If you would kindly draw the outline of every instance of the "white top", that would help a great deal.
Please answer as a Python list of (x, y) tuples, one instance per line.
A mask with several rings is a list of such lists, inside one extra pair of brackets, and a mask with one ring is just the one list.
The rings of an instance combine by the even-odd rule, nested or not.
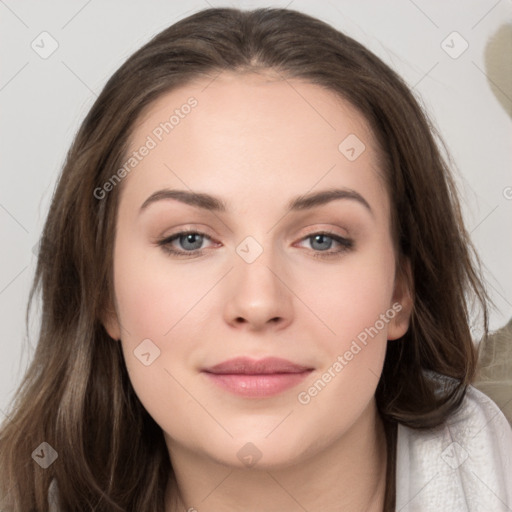
[(426, 431), (420, 431), (399, 425), (397, 434), (396, 511), (405, 512), (503, 512), (512, 512), (512, 428), (498, 406), (489, 398), (473, 386), (469, 386), (461, 407), (449, 420), (440, 427)]
[[(498, 406), (489, 398), (473, 386), (469, 386), (463, 402), (457, 412), (443, 425), (434, 429), (419, 431), (399, 424), (397, 433), (396, 502), (396, 512), (512, 512), (512, 428)], [(54, 479), (47, 494), (51, 512), (59, 512), (54, 501), (58, 490)]]

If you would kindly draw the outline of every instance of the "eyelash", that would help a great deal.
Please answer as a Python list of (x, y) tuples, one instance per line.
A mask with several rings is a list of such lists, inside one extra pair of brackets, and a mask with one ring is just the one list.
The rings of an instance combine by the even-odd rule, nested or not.
[[(191, 230), (186, 230), (174, 234), (158, 241), (157, 245), (161, 247), (164, 252), (170, 255), (185, 258), (203, 255), (203, 250), (199, 249), (192, 251), (179, 251), (171, 247), (171, 243), (175, 240), (187, 235), (192, 234), (201, 236), (209, 240), (213, 240), (209, 236), (202, 232)], [(339, 257), (344, 253), (353, 249), (354, 244), (352, 240), (350, 239), (338, 236), (326, 231), (321, 231), (309, 234), (301, 239), (302, 240), (310, 239), (320, 235), (330, 238), (339, 244), (341, 248), (334, 252), (316, 251), (312, 256), (319, 258), (325, 258)]]

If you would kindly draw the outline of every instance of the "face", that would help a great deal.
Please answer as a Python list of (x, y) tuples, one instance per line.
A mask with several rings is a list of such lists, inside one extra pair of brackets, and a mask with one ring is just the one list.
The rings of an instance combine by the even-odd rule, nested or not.
[[(115, 313), (104, 322), (110, 335), (121, 342), (131, 382), (143, 405), (163, 430), (171, 453), (180, 448), (225, 464), (242, 466), (250, 455), (269, 467), (284, 467), (329, 446), (368, 419), (375, 408), (374, 395), (382, 369), (387, 341), (402, 336), (407, 331), (410, 301), (406, 288), (395, 274), (396, 258), (390, 226), (390, 202), (383, 179), (376, 142), (363, 117), (349, 104), (317, 85), (259, 75), (222, 73), (217, 79), (201, 80), (159, 98), (138, 122), (131, 140), (131, 152), (137, 152), (121, 185), (114, 256)], [(254, 367), (241, 363), (214, 370), (214, 366), (239, 356), (255, 361), (270, 357), (288, 360)]]

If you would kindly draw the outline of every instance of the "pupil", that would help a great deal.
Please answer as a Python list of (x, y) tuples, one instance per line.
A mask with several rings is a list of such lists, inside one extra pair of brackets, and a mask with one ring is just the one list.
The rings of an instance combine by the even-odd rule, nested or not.
[[(187, 244), (191, 244), (193, 247), (188, 246), (188, 248), (193, 250), (198, 248), (201, 246), (201, 242), (200, 235), (194, 233), (190, 233), (182, 236), (183, 243), (185, 244), (185, 248), (187, 248)], [(196, 246), (193, 245), (195, 244)]]
[[(329, 237), (325, 235), (315, 235), (314, 238), (314, 242), (319, 241), (320, 244), (325, 243), (325, 239), (329, 239)], [(329, 249), (330, 248), (330, 244), (329, 242), (328, 247), (322, 247), (325, 248)]]

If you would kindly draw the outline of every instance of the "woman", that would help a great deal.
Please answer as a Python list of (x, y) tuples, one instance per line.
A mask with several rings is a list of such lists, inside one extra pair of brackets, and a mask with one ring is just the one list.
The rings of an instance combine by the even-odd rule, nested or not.
[(84, 122), (70, 150), (46, 221), (33, 291), (42, 290), (42, 330), (33, 363), (18, 394), (15, 409), (0, 435), (0, 472), (6, 510), (46, 510), (48, 500), (56, 510), (192, 510), (481, 510), (512, 506), (510, 473), (512, 432), (496, 405), (472, 387), (476, 357), (470, 334), (466, 299), (472, 294), (481, 303), (487, 330), (486, 295), (460, 211), (452, 178), (436, 146), (430, 123), (401, 79), (363, 46), (318, 20), (286, 9), (208, 9), (178, 22), (161, 33), (126, 61), (108, 82)]

